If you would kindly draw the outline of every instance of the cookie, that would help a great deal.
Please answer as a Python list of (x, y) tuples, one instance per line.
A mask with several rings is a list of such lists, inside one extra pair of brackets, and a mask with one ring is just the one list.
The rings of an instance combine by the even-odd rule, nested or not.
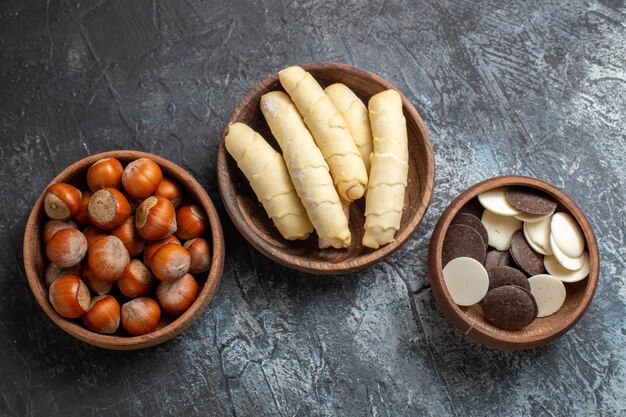
[(489, 210), (485, 210), (481, 219), (481, 221), (488, 233), (488, 237), (489, 245), (500, 251), (504, 251), (509, 249), (511, 244), (511, 239), (514, 232), (522, 227), (522, 222), (519, 220), (511, 216), (504, 216), (494, 213)]
[(500, 187), (489, 190), (478, 195), (478, 200), (485, 209), (502, 216), (513, 216), (521, 213), (521, 211), (509, 203), (505, 195), (508, 190), (508, 187)]
[(488, 243), (488, 234), (480, 219), (480, 218), (468, 213), (458, 213), (452, 221), (452, 224), (462, 224), (470, 227), (479, 233), (486, 247), (487, 247)]
[(506, 266), (497, 266), (487, 269), (487, 271), (489, 278), (489, 290), (506, 285), (511, 285), (518, 286), (530, 291), (530, 285), (527, 278), (524, 273), (512, 267)]
[(457, 224), (449, 227), (444, 240), (442, 255), (442, 262), (445, 267), (452, 259), (460, 257), (469, 257), (474, 259), (482, 265), (486, 254), (486, 248), (479, 233), (470, 227), (462, 224)]
[(469, 306), (477, 303), (481, 301), (487, 293), (489, 285), (489, 278), (487, 272), (484, 268), (481, 263), (472, 258), (466, 257), (459, 257), (450, 261), (443, 269), (444, 282), (450, 295), (455, 303), (460, 306)]
[(536, 215), (545, 215), (554, 212), (557, 206), (557, 202), (539, 190), (528, 187), (513, 187), (506, 190), (505, 195), (508, 202), (517, 209), (523, 212)]
[(507, 266), (511, 267), (516, 268), (517, 266), (511, 255), (509, 251), (505, 251), (491, 250), (486, 255), (485, 263), (485, 267), (488, 271), (491, 268), (498, 266)]
[(506, 285), (490, 290), (481, 302), (484, 318), (498, 328), (509, 330), (518, 330), (528, 325), (536, 318), (538, 311), (538, 307), (532, 294), (523, 288), (512, 285)]
[(518, 266), (529, 275), (537, 275), (545, 272), (543, 259), (543, 255), (537, 252), (530, 246), (521, 230), (518, 230), (512, 235), (510, 253)]
[(564, 284), (559, 280), (551, 275), (541, 274), (529, 278), (530, 288), (531, 293), (535, 299), (538, 307), (538, 313), (537, 317), (546, 317), (555, 313), (560, 309), (564, 302), (566, 297), (566, 290)]
[(484, 208), (480, 203), (477, 198), (474, 198), (469, 201), (463, 206), (461, 208), (458, 213), (465, 213), (473, 215), (480, 219), (483, 213), (484, 209)]
[[(581, 268), (575, 271), (570, 270), (560, 265), (554, 256), (544, 256), (544, 265), (547, 272), (551, 275), (565, 283), (572, 283), (580, 281), (586, 278), (589, 274), (589, 254), (585, 251), (583, 254), (583, 264)], [(487, 254), (487, 259), (489, 258), (489, 254)]]
[(567, 256), (572, 258), (576, 258), (582, 255), (585, 245), (585, 239), (578, 223), (571, 215), (563, 212), (558, 212), (553, 215), (551, 219), (551, 234), (554, 241), (561, 251)]

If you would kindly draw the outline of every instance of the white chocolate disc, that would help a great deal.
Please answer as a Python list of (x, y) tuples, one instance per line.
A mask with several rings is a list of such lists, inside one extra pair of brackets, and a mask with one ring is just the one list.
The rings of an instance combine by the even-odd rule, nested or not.
[(511, 239), (514, 232), (522, 228), (522, 222), (519, 220), (511, 216), (504, 216), (494, 213), (489, 210), (484, 210), (481, 220), (488, 233), (489, 245), (500, 251), (505, 251), (511, 248)]
[(538, 308), (538, 313), (537, 317), (546, 317), (555, 313), (560, 309), (564, 302), (566, 297), (566, 290), (564, 284), (556, 278), (547, 274), (534, 275), (528, 279), (531, 293), (534, 297)]
[(516, 218), (520, 220), (525, 222), (532, 223), (540, 221), (551, 216), (552, 216), (553, 212), (552, 213), (544, 214), (540, 214), (540, 215), (523, 212), (519, 214), (514, 216)]
[(586, 278), (589, 274), (589, 255), (585, 250), (583, 253), (583, 265), (579, 270), (573, 271), (563, 267), (554, 256), (544, 256), (544, 265), (548, 273), (563, 282), (568, 283), (572, 283), (580, 281)]
[(481, 263), (472, 258), (466, 257), (459, 257), (450, 261), (443, 269), (444, 280), (448, 291), (455, 303), (460, 306), (471, 306), (481, 301), (487, 293), (489, 285), (489, 278), (487, 272)]
[(564, 267), (572, 271), (576, 271), (582, 268), (583, 262), (583, 255), (575, 258), (570, 257), (564, 254), (554, 240), (551, 233), (550, 240), (551, 248), (554, 256), (559, 263)]
[(547, 251), (543, 248), (539, 246), (530, 239), (527, 230), (527, 223), (524, 223), (523, 230), (525, 238), (528, 244), (537, 252), (541, 254), (546, 256), (548, 255), (552, 255), (551, 251)]
[(551, 218), (549, 217), (537, 222), (528, 223), (524, 223), (524, 234), (530, 246), (538, 252), (544, 255), (552, 255), (552, 252), (550, 242), (550, 230)]
[(478, 195), (478, 199), (482, 206), (492, 212), (504, 216), (512, 216), (520, 214), (521, 212), (509, 203), (505, 194), (507, 190), (507, 187), (499, 187), (482, 193)]
[(558, 212), (552, 216), (551, 225), (551, 234), (555, 243), (566, 256), (573, 258), (577, 258), (581, 256), (583, 252), (585, 244), (585, 239), (578, 223), (571, 215), (563, 212)]

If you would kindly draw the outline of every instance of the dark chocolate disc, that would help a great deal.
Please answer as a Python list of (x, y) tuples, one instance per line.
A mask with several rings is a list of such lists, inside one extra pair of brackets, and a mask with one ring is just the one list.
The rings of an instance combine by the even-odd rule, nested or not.
[(533, 303), (534, 309), (535, 311), (532, 319), (531, 322), (535, 320), (537, 318), (538, 314), (538, 305), (535, 298), (532, 294), (530, 290), (526, 290), (525, 288), (522, 288), (528, 295)]
[(487, 270), (489, 278), (489, 290), (506, 285), (513, 285), (518, 286), (530, 291), (530, 285), (528, 280), (524, 273), (515, 268), (507, 266), (495, 266)]
[(509, 203), (519, 210), (531, 214), (542, 215), (551, 213), (555, 211), (557, 204), (553, 199), (541, 191), (528, 187), (512, 187), (507, 190), (505, 194)]
[(545, 272), (544, 261), (544, 256), (535, 251), (528, 243), (522, 230), (518, 230), (512, 236), (510, 252), (512, 257), (520, 268), (530, 276), (541, 274)]
[(498, 328), (509, 330), (517, 330), (522, 328), (531, 323), (536, 317), (538, 309), (533, 296), (528, 291), (523, 288), (511, 285), (506, 285), (490, 290), (481, 302), (484, 318)]
[(444, 268), (450, 260), (460, 257), (469, 257), (474, 259), (483, 264), (486, 252), (486, 248), (480, 235), (476, 230), (468, 226), (460, 224), (456, 224), (449, 227), (445, 237), (443, 245), (442, 258)]
[(517, 265), (513, 259), (509, 251), (505, 251), (491, 250), (486, 255), (485, 268), (488, 269), (498, 266), (507, 266), (517, 268)]
[(487, 247), (489, 242), (488, 233), (486, 229), (479, 218), (471, 214), (467, 213), (458, 213), (452, 221), (452, 224), (462, 224), (470, 227), (479, 233), (486, 247)]
[(471, 214), (480, 219), (482, 216), (484, 208), (479, 202), (478, 198), (473, 198), (460, 208), (459, 213), (466, 213)]

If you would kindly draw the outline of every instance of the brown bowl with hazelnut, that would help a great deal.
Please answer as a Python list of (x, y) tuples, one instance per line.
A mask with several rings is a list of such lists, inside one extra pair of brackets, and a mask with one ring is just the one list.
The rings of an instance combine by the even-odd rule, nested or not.
[(594, 232), (582, 211), (563, 191), (541, 180), (520, 176), (503, 176), (486, 180), (471, 187), (454, 199), (442, 214), (432, 234), (429, 250), (429, 278), (437, 304), (445, 316), (462, 334), (492, 348), (512, 350), (528, 349), (544, 345), (558, 338), (574, 326), (583, 315), (592, 301), (599, 280), (599, 254)]
[(213, 203), (201, 185), (187, 172), (177, 165), (163, 158), (143, 152), (123, 150), (107, 152), (87, 157), (66, 168), (46, 188), (35, 203), (26, 225), (23, 250), (26, 275), (34, 295), (46, 314), (63, 330), (80, 340), (99, 347), (120, 350), (130, 350), (151, 347), (175, 337), (192, 324), (213, 298), (222, 275), (224, 260), (224, 240), (220, 222)]

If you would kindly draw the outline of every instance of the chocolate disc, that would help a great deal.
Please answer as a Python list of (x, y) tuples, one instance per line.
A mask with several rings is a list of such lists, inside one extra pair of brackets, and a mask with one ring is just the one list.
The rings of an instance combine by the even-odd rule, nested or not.
[(531, 276), (541, 274), (545, 272), (544, 263), (544, 256), (535, 251), (527, 242), (523, 232), (518, 230), (512, 235), (510, 252), (512, 257), (522, 270)]
[(526, 222), (523, 225), (524, 236), (529, 244), (535, 251), (544, 255), (553, 255), (550, 242), (551, 222), (551, 216), (537, 222), (530, 223)]
[(588, 276), (590, 271), (589, 264), (589, 254), (585, 251), (583, 254), (583, 265), (579, 270), (573, 271), (566, 268), (559, 264), (558, 260), (553, 256), (544, 256), (544, 266), (547, 272), (551, 275), (565, 283), (572, 283), (580, 281), (584, 279)]
[[(532, 291), (520, 287), (520, 289), (524, 290), (527, 293), (531, 300), (533, 304), (534, 308), (535, 311), (532, 319), (531, 322), (535, 320), (538, 316), (539, 309), (538, 304), (536, 299), (532, 293)], [(530, 285), (530, 280), (529, 283)]]
[(506, 192), (509, 187), (498, 187), (483, 192), (477, 196), (478, 200), (485, 209), (501, 216), (513, 216), (521, 213), (521, 211), (509, 203), (506, 197)]
[(581, 256), (585, 247), (585, 238), (581, 229), (577, 221), (569, 213), (559, 212), (553, 215), (551, 221), (551, 230), (550, 232), (556, 244), (563, 253), (569, 257), (576, 258)]
[(479, 233), (486, 247), (488, 246), (488, 235), (487, 231), (479, 218), (471, 214), (467, 213), (458, 213), (452, 221), (452, 224), (462, 224), (470, 227)]
[(462, 306), (471, 306), (481, 301), (489, 290), (489, 279), (488, 274), (481, 263), (472, 258), (466, 257), (459, 257), (450, 261), (443, 269), (444, 282), (445, 282), (448, 292), (456, 304)]
[(488, 269), (498, 266), (507, 266), (515, 268), (518, 266), (513, 259), (509, 251), (505, 251), (491, 250), (486, 255), (485, 268)]
[(473, 198), (464, 205), (459, 211), (459, 213), (464, 213), (471, 214), (475, 216), (480, 219), (482, 216), (484, 209), (484, 208), (480, 203), (477, 198)]
[(481, 221), (488, 233), (489, 239), (489, 246), (501, 251), (509, 250), (511, 245), (511, 239), (514, 232), (522, 228), (523, 224), (521, 221), (512, 216), (504, 216), (494, 213), (489, 210), (485, 210), (481, 219)]
[(541, 191), (528, 187), (514, 187), (507, 190), (505, 194), (508, 202), (516, 208), (526, 213), (542, 215), (540, 214), (548, 214), (554, 212), (558, 203)]
[(489, 291), (481, 303), (484, 317), (495, 326), (507, 330), (517, 330), (522, 328), (529, 324), (536, 318), (538, 309), (533, 296), (528, 291), (523, 288), (511, 285), (506, 285)]
[(528, 279), (531, 289), (531, 293), (537, 302), (538, 308), (538, 317), (547, 317), (557, 312), (562, 306), (566, 297), (566, 290), (564, 284), (558, 279), (550, 275), (544, 274), (540, 274), (532, 277)]
[(581, 269), (584, 263), (583, 253), (582, 255), (576, 258), (572, 258), (568, 256), (563, 253), (555, 242), (551, 233), (550, 238), (550, 246), (554, 256), (557, 260), (559, 264), (568, 269), (574, 271)]
[(469, 257), (474, 259), (483, 264), (486, 252), (486, 248), (479, 233), (470, 227), (465, 225), (457, 224), (449, 227), (444, 240), (442, 255), (443, 266), (445, 267), (449, 261), (455, 258), (462, 257)]
[(518, 286), (530, 291), (530, 285), (527, 278), (524, 273), (512, 267), (504, 266), (496, 266), (487, 270), (489, 278), (489, 290), (506, 285), (513, 285)]

